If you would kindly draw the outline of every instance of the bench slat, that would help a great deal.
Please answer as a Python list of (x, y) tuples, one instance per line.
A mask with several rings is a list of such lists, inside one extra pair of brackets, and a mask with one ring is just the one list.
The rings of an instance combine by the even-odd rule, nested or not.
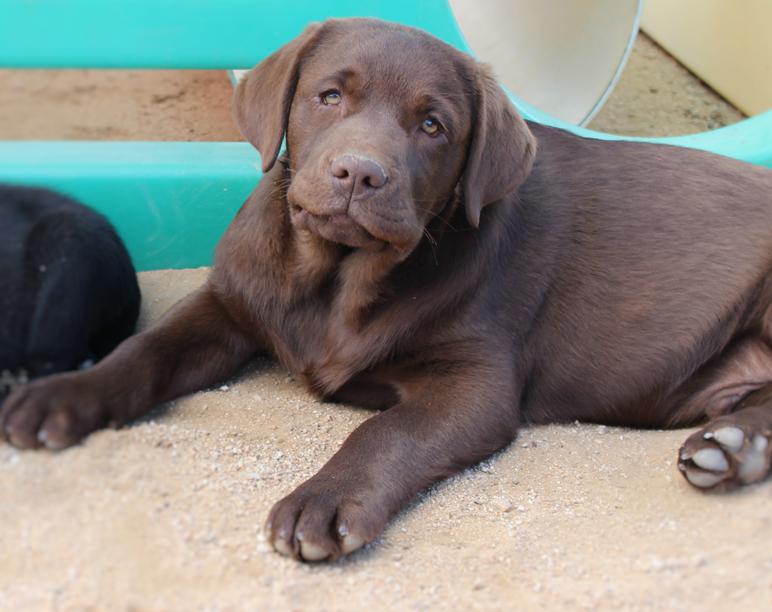
[(309, 22), (334, 17), (376, 17), (422, 28), (461, 48), (464, 44), (446, 0), (252, 0), (1, 0), (0, 5), (0, 66), (22, 68), (164, 68), (223, 69), (250, 67), (298, 34)]
[(0, 182), (42, 186), (57, 189), (100, 211), (111, 220), (126, 243), (136, 267), (140, 270), (195, 267), (211, 264), (214, 246), (261, 176), (259, 155), (248, 143), (159, 142), (57, 142), (23, 141), (19, 142), (0, 142)]

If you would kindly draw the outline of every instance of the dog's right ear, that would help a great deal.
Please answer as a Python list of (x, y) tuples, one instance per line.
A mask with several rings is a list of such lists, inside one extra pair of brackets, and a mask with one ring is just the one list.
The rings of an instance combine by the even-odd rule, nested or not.
[(269, 171), (276, 161), (286, 131), (290, 107), (297, 83), (300, 62), (307, 51), (316, 43), (323, 28), (323, 24), (312, 24), (306, 28), (302, 34), (268, 57), (249, 72), (241, 81), (236, 88), (233, 101), (233, 112), (235, 121), (243, 136), (261, 153), (263, 172)]
[(537, 147), (535, 138), (522, 118), (503, 91), (487, 66), (475, 62), (476, 83), (475, 102), (475, 124), (463, 180), (465, 205), (468, 221), (475, 228), (479, 226), (481, 211), (484, 207), (516, 191), (526, 179), (532, 168)]

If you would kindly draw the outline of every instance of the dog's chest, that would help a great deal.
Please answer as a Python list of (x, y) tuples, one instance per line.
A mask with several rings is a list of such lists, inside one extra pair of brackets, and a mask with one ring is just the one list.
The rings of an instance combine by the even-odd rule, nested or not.
[(286, 227), (274, 228), (274, 235), (287, 235), (286, 241), (278, 240), (275, 253), (265, 245), (256, 251), (269, 256), (256, 258), (254, 254), (236, 250), (237, 257), (227, 251), (232, 243), (240, 247), (244, 241), (237, 232), (222, 250), (228, 257), (222, 256), (216, 282), (222, 295), (239, 297), (229, 300), (236, 320), (249, 321), (256, 337), (268, 343), (272, 353), (313, 392), (328, 397), (359, 374), (376, 368), (393, 353), (394, 334), (390, 323), (394, 290), (388, 283), (387, 275), (394, 265), (393, 254), (360, 251), (344, 254), (312, 236), (297, 233)]
[(320, 396), (328, 397), (353, 377), (374, 364), (372, 343), (368, 334), (347, 321), (332, 303), (320, 300), (275, 313), (267, 330), (274, 353), (281, 363), (305, 384), (310, 391)]
[(324, 396), (331, 395), (359, 373), (376, 368), (390, 351), (391, 337), (384, 315), (391, 310), (391, 300), (384, 298), (385, 278), (393, 263), (382, 255), (360, 252), (356, 252), (343, 259), (327, 261), (327, 265), (316, 270), (310, 265), (304, 266), (309, 282), (301, 284), (292, 306), (273, 313), (275, 346), (278, 357), (314, 392)]

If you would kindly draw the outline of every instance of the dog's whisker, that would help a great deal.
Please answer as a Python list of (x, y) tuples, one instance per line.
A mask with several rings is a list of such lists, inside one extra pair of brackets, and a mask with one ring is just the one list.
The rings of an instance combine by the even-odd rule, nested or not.
[(436, 265), (440, 265), (439, 264), (437, 253), (437, 242), (425, 226), (423, 229), (423, 234), (427, 239), (428, 244), (429, 242), (430, 248)]

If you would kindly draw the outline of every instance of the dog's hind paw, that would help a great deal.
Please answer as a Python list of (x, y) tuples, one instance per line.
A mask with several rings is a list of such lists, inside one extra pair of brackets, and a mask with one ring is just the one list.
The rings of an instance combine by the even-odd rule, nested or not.
[(769, 472), (772, 459), (772, 415), (767, 407), (755, 407), (745, 409), (715, 420), (688, 438), (680, 450), (678, 466), (689, 483), (698, 488), (705, 489), (725, 490), (763, 480)]

